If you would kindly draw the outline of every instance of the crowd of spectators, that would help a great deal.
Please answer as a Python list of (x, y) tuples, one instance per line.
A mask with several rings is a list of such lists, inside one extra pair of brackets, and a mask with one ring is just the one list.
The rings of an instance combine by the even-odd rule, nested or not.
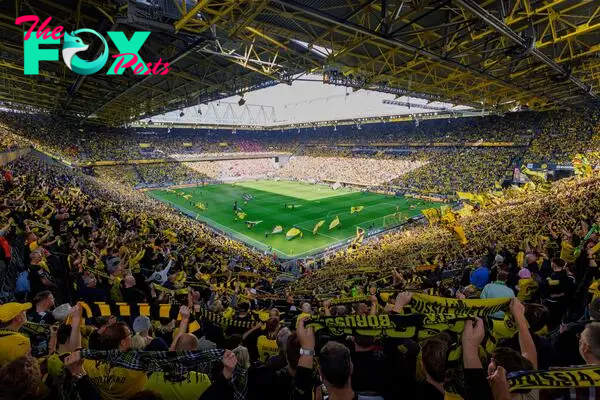
[(14, 134), (10, 128), (0, 123), (0, 152), (14, 150), (22, 147), (26, 147), (28, 145), (18, 135)]
[(598, 146), (598, 130), (600, 126), (600, 114), (596, 113), (590, 113), (584, 116), (570, 114), (558, 112), (556, 113), (551, 113), (544, 119), (540, 121), (540, 128), (539, 133), (532, 141), (523, 159), (525, 163), (534, 163), (547, 164), (551, 163), (560, 164), (566, 164), (570, 163), (575, 155), (579, 153), (584, 154), (600, 150)]
[[(412, 398), (439, 399), (457, 396), (467, 399), (594, 399), (596, 388), (509, 392), (507, 373), (600, 362), (600, 299), (590, 292), (598, 280), (599, 233), (587, 234), (600, 223), (600, 177), (558, 181), (548, 192), (518, 192), (460, 219), (467, 241), (463, 245), (443, 226), (424, 226), (380, 236), (326, 259), (318, 270), (301, 264), (303, 278), (284, 288), (277, 285), (284, 278), (274, 261), (187, 218), (125, 185), (106, 185), (107, 181), (158, 183), (212, 176), (182, 164), (145, 164), (95, 168), (97, 179), (29, 155), (4, 167), (0, 189), (0, 255), (7, 266), (12, 258), (24, 260), (10, 300), (0, 306), (0, 399), (58, 398), (63, 399), (313, 399), (351, 400)], [(482, 190), (501, 177), (523, 150), (510, 148), (489, 150), (452, 147), (425, 154), (421, 148), (399, 157), (296, 157), (279, 172), (293, 178), (380, 183), (402, 175), (398, 183), (429, 191)], [(424, 292), (452, 298), (515, 298), (504, 312), (466, 321), (460, 331), (448, 329), (413, 338), (372, 337), (355, 330), (347, 334), (311, 327), (308, 319), (324, 316), (413, 315), (413, 293)], [(151, 318), (129, 316), (123, 311), (111, 316), (90, 317), (79, 301), (136, 304), (170, 304), (176, 313)], [(215, 161), (219, 176), (271, 170), (263, 161)], [(90, 145), (85, 151), (101, 156), (114, 153), (110, 146)], [(585, 144), (560, 154), (547, 145), (550, 156), (566, 158)], [(266, 148), (245, 141), (239, 151), (260, 151)], [(555, 137), (549, 126), (526, 120), (534, 128)], [(336, 296), (363, 299), (344, 305), (334, 305)], [(537, 158), (546, 156), (531, 146), (529, 154)], [(459, 122), (474, 129), (477, 120)], [(507, 137), (499, 132), (492, 135), (497, 141)], [(577, 125), (563, 124), (555, 121), (563, 130)], [(33, 132), (33, 124), (20, 128)]]
[[(585, 114), (571, 111), (554, 111), (542, 113), (524, 112), (508, 114), (503, 117), (495, 116), (425, 120), (417, 124), (410, 122), (364, 124), (332, 127), (300, 128), (280, 130), (256, 130), (192, 129), (155, 127), (151, 125), (141, 128), (116, 129), (72, 126), (49, 116), (0, 112), (0, 126), (4, 127), (0, 137), (5, 146), (14, 146), (17, 139), (70, 161), (94, 161), (160, 159), (184, 161), (179, 165), (168, 162), (155, 164), (96, 168), (98, 175), (111, 176), (117, 182), (140, 187), (198, 182), (205, 178), (220, 179), (268, 176), (307, 180), (351, 182), (361, 184), (389, 184), (420, 193), (450, 194), (456, 191), (486, 191), (522, 164), (568, 164), (577, 153), (586, 154), (593, 166), (600, 160), (600, 114), (592, 110)], [(216, 162), (195, 162), (199, 157), (238, 156), (261, 153), (276, 154), (283, 151), (295, 154), (290, 163), (280, 168), (267, 158), (258, 160), (224, 160)], [(475, 146), (483, 142), (505, 142), (497, 147)], [(19, 132), (19, 138), (11, 132)]]
[(223, 160), (206, 162), (198, 162), (184, 163), (187, 167), (206, 175), (211, 178), (216, 179), (239, 178), (274, 177), (278, 175), (279, 164), (275, 162), (275, 158), (261, 158), (259, 159)]
[(154, 164), (138, 164), (134, 166), (140, 178), (142, 184), (155, 185), (173, 185), (193, 183), (199, 183), (205, 181), (207, 177), (207, 175), (190, 168), (185, 164), (176, 163), (170, 162), (172, 163)]
[(361, 185), (380, 185), (386, 183), (395, 178), (423, 166), (424, 162), (405, 159), (383, 159), (358, 157), (354, 158), (328, 157), (314, 157), (298, 156), (293, 158), (279, 170), (278, 175), (284, 178), (303, 180), (309, 180), (338, 182)]
[[(495, 206), (486, 207), (461, 220), (469, 243), (463, 246), (442, 227), (423, 227), (389, 235), (332, 258), (319, 270), (303, 267), (304, 277), (283, 289), (276, 284), (282, 277), (272, 260), (251, 251), (242, 245), (206, 230), (200, 223), (180, 216), (134, 190), (107, 188), (102, 182), (60, 166), (50, 166), (30, 155), (6, 166), (13, 174), (1, 184), (0, 227), (3, 259), (24, 258), (26, 274), (19, 274), (13, 300), (0, 305), (0, 399), (284, 399), (381, 400), (407, 398), (439, 399), (454, 398), (492, 400), (515, 398), (554, 399), (596, 399), (596, 388), (537, 390), (510, 392), (507, 376), (516, 371), (585, 364), (596, 368), (600, 359), (600, 300), (589, 291), (598, 278), (599, 233), (587, 234), (600, 220), (600, 177), (558, 182), (548, 193), (524, 193)], [(460, 330), (438, 327), (422, 336), (404, 339), (368, 335), (358, 329), (344, 334), (327, 328), (316, 331), (309, 321), (320, 316), (415, 315), (414, 292), (461, 299), (514, 298), (504, 311), (464, 321)], [(91, 317), (78, 301), (136, 304), (168, 304), (176, 312), (155, 317), (131, 317), (118, 306), (111, 307), (113, 316)], [(336, 297), (355, 297), (343, 306), (336, 302)], [(458, 270), (451, 261), (467, 258)], [(425, 264), (427, 269), (409, 269)]]
[(510, 113), (504, 116), (493, 116), (423, 120), (416, 124), (412, 122), (379, 123), (295, 128), (276, 130), (249, 130), (177, 128), (159, 127), (151, 125), (134, 128), (109, 128), (73, 126), (47, 115), (33, 115), (22, 113), (0, 112), (0, 121), (5, 126), (9, 126), (34, 144), (73, 161), (94, 161), (165, 158), (177, 155), (183, 160), (187, 157), (211, 153), (238, 152), (292, 152), (306, 145), (307, 155), (335, 155), (340, 153), (340, 148), (334, 148), (336, 144), (357, 145), (392, 144), (396, 149), (411, 144), (430, 145), (440, 143), (447, 145), (461, 146), (466, 143), (489, 142), (510, 142), (517, 146), (528, 146), (533, 139), (532, 147), (525, 158), (529, 162), (569, 162), (574, 153), (590, 151), (590, 141), (600, 118), (597, 110), (589, 110), (585, 112), (552, 110), (548, 112), (524, 112)]
[(116, 165), (114, 166), (105, 166), (95, 167), (90, 171), (90, 175), (96, 176), (106, 181), (116, 184), (128, 187), (133, 187), (141, 183), (141, 178), (134, 165)]
[(466, 148), (450, 148), (430, 149), (426, 151), (420, 150), (411, 155), (412, 158), (427, 160), (426, 164), (392, 180), (392, 184), (403, 187), (415, 192), (442, 194), (453, 194), (457, 191), (481, 193), (492, 188), (496, 182), (502, 182), (506, 176), (512, 177), (512, 170), (519, 160), (523, 152), (522, 148)]

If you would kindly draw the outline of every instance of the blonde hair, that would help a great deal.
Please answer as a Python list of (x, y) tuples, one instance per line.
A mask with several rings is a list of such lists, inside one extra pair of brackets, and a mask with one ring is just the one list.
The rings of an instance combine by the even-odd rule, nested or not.
[(250, 358), (248, 350), (246, 347), (240, 345), (233, 350), (233, 352), (236, 356), (238, 361), (238, 364), (247, 370), (250, 366)]
[(131, 342), (131, 349), (136, 350), (142, 350), (146, 347), (147, 343), (147, 342), (146, 338), (138, 333), (133, 336)]

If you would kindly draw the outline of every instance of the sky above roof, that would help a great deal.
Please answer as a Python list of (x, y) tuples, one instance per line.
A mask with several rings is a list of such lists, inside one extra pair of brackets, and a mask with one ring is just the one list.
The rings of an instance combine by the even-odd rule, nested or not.
[[(320, 76), (310, 76), (305, 79), (311, 80), (294, 81), (291, 85), (283, 84), (247, 93), (243, 96), (245, 103), (242, 107), (238, 104), (241, 96), (234, 96), (222, 100), (171, 112), (150, 118), (155, 122), (240, 125), (275, 125), (362, 118), (369, 117), (434, 112), (431, 108), (458, 110), (469, 109), (467, 107), (438, 102), (427, 103), (427, 100), (405, 97), (396, 98), (392, 94), (363, 90), (354, 91), (350, 88), (323, 84)], [(383, 100), (410, 103), (410, 107), (404, 105), (384, 104)], [(429, 108), (418, 107), (426, 104)]]

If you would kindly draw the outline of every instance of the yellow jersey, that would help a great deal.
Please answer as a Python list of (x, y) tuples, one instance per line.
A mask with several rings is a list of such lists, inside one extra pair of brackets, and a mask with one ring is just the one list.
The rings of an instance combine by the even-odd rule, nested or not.
[(14, 360), (27, 354), (31, 351), (31, 345), (28, 337), (17, 332), (6, 330), (0, 330), (0, 368)]
[(145, 373), (142, 371), (131, 370), (119, 367), (111, 367), (107, 364), (97, 362), (93, 360), (84, 360), (84, 368), (88, 374), (89, 378), (99, 391), (103, 400), (124, 400), (128, 399), (137, 393), (143, 390), (147, 380)]
[(276, 340), (269, 339), (266, 335), (260, 335), (257, 340), (257, 345), (259, 357), (260, 361), (265, 362), (272, 356), (278, 355), (279, 351)]
[(199, 373), (193, 371), (188, 373), (183, 381), (173, 381), (165, 379), (164, 373), (162, 372), (153, 373), (148, 379), (143, 389), (151, 390), (162, 394), (165, 399), (174, 400), (180, 400), (197, 399), (212, 385), (208, 375)]

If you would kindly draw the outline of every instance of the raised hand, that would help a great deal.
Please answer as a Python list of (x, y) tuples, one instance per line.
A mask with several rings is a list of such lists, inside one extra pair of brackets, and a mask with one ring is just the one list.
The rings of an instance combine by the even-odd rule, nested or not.
[(223, 374), (226, 379), (231, 379), (233, 375), (233, 372), (236, 366), (238, 361), (237, 358), (233, 352), (229, 350), (226, 350), (223, 357), (222, 361), (223, 365)]
[(306, 327), (305, 324), (309, 316), (305, 316), (300, 318), (297, 330), (297, 334), (300, 344), (302, 348), (310, 350), (314, 350), (315, 346), (315, 338), (314, 331), (312, 327)]
[(480, 345), (485, 335), (485, 332), (483, 320), (480, 317), (475, 320), (469, 320), (465, 321), (465, 326), (462, 335), (462, 340), (463, 346), (467, 346), (476, 347)]
[(182, 319), (188, 319), (189, 321), (190, 315), (191, 313), (189, 308), (186, 306), (181, 306), (179, 312), (182, 317)]

